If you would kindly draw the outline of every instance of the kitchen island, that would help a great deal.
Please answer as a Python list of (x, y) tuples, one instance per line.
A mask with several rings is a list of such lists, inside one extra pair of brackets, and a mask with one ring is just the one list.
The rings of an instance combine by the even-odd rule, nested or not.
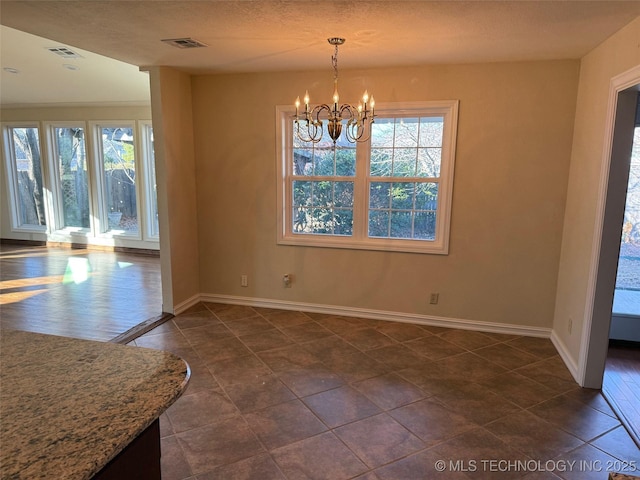
[(159, 478), (159, 462), (160, 454), (158, 418), (181, 394), (187, 386), (190, 374), (189, 366), (180, 358), (170, 353), (135, 347), (19, 331), (2, 330), (0, 342), (0, 479), (55, 479), (78, 480), (118, 478)]

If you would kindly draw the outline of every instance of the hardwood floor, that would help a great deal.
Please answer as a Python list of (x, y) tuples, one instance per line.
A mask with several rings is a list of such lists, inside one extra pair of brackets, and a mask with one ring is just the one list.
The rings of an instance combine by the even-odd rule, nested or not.
[(31, 247), (3, 244), (0, 248), (0, 327), (102, 341), (118, 339), (126, 332), (140, 324), (162, 314), (160, 263), (158, 257), (126, 253), (89, 250), (45, 247)]
[(640, 344), (630, 342), (622, 343), (613, 341), (609, 348), (602, 389), (604, 395), (635, 441), (640, 448)]

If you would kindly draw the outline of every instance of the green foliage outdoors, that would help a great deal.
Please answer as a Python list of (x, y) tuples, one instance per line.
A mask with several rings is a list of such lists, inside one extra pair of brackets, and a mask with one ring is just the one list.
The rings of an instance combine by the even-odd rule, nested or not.
[(55, 128), (57, 151), (59, 161), (58, 165), (62, 191), (64, 222), (64, 226), (87, 228), (90, 226), (89, 210), (87, 165), (84, 136), (84, 130), (80, 128)]
[[(440, 169), (442, 134), (442, 118), (399, 118), (375, 120), (372, 131), (369, 170), (370, 180), (369, 197), (368, 231), (370, 237), (429, 239), (435, 238), (436, 215)], [(293, 227), (295, 232), (320, 234), (351, 235), (353, 231), (354, 178), (356, 165), (356, 147), (340, 138), (335, 147), (331, 141), (314, 144), (303, 142), (296, 138), (294, 142), (294, 175), (299, 177), (293, 181)], [(308, 180), (299, 179), (304, 176), (313, 177)]]

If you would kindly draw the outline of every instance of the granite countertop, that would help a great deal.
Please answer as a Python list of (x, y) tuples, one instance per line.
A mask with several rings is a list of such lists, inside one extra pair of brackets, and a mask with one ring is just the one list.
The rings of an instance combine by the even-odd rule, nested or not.
[(39, 478), (90, 479), (161, 415), (184, 392), (190, 376), (189, 367), (181, 358), (169, 353), (137, 347), (17, 331), (2, 330), (0, 338), (0, 479), (35, 479)]

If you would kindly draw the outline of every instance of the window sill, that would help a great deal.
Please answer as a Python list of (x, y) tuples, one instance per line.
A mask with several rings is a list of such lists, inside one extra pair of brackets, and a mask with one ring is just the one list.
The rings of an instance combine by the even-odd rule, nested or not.
[(367, 250), (393, 252), (413, 253), (440, 255), (448, 255), (448, 247), (442, 242), (427, 242), (419, 240), (401, 240), (379, 239), (355, 240), (348, 238), (338, 238), (307, 234), (298, 236), (288, 236), (279, 238), (277, 243), (283, 245), (328, 248), (336, 248), (358, 250)]

